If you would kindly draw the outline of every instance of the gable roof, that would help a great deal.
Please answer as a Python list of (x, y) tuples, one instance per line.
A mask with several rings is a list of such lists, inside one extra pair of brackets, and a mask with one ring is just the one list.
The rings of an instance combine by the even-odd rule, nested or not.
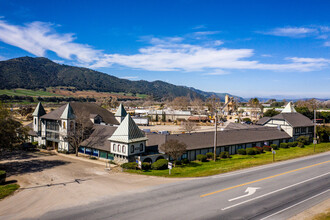
[(245, 129), (258, 128), (261, 126), (257, 125), (250, 124), (245, 124), (237, 123), (229, 122), (225, 128), (223, 129), (226, 130), (241, 129)]
[[(259, 126), (258, 128), (225, 130), (217, 132), (217, 146), (226, 146), (243, 144), (248, 143), (264, 142), (265, 141), (283, 139), (287, 139), (291, 138), (286, 132), (278, 130), (278, 129), (273, 127), (269, 127)], [(186, 144), (187, 144), (187, 150), (193, 150), (198, 149), (209, 148), (213, 147), (214, 136), (214, 132), (196, 132), (198, 133), (184, 134), (167, 135), (159, 134), (147, 134), (148, 139), (148, 145), (150, 145), (149, 143), (160, 146), (168, 140), (177, 140)]]
[(121, 104), (123, 103), (121, 103), (116, 113), (115, 112), (115, 117), (126, 117), (127, 114), (126, 110), (125, 110), (123, 105)]
[(135, 123), (134, 121), (128, 113), (127, 115), (120, 125), (109, 139), (111, 141), (126, 143), (132, 143), (134, 142), (147, 140), (147, 139), (143, 133)]
[(105, 125), (93, 125), (92, 131), (93, 130), (92, 134), (90, 135), (88, 139), (84, 140), (80, 145), (85, 147), (89, 147), (97, 149), (106, 151), (110, 151), (110, 143), (108, 139), (108, 138), (112, 136), (112, 135), (118, 127), (111, 126)]
[(34, 116), (38, 117), (42, 116), (46, 114), (46, 112), (43, 107), (41, 103), (42, 102), (39, 102), (36, 108), (32, 114), (32, 116)]
[(275, 119), (286, 120), (291, 126), (296, 127), (304, 127), (313, 126), (313, 122), (308, 118), (305, 116), (301, 114), (296, 112), (297, 113), (281, 113), (277, 115), (272, 117), (271, 119)]
[(271, 117), (263, 117), (257, 121), (256, 125), (264, 125), (267, 121), (271, 119)]
[[(70, 105), (73, 110), (74, 115), (79, 118), (80, 117), (84, 117), (87, 119), (85, 120), (90, 120), (90, 115), (93, 114), (97, 114), (101, 116), (103, 121), (108, 124), (117, 125), (119, 124), (112, 113), (105, 109), (93, 103), (72, 102), (70, 102)], [(61, 120), (61, 117), (67, 105), (63, 105), (57, 109), (41, 117), (42, 119)]]

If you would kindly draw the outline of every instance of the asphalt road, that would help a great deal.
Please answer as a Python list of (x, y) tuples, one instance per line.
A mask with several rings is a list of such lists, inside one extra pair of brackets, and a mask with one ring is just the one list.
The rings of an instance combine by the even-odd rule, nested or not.
[(101, 201), (78, 207), (50, 212), (45, 214), (41, 219), (286, 219), (329, 198), (330, 198), (330, 153), (324, 154), (287, 161), (230, 173), (208, 177), (150, 187), (140, 192), (134, 192), (119, 196), (105, 198)]

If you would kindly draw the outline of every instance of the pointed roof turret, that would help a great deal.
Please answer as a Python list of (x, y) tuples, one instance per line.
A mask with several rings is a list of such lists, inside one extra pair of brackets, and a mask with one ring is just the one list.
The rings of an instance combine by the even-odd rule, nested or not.
[(109, 139), (111, 141), (113, 141), (125, 143), (130, 143), (147, 140), (147, 139), (143, 133), (135, 123), (134, 121), (128, 113), (127, 115), (120, 125)]
[(282, 111), (281, 113), (296, 113), (296, 111), (294, 107), (292, 102), (289, 102)]
[(73, 110), (70, 104), (71, 103), (68, 103), (65, 108), (61, 116), (59, 117), (62, 119), (74, 119), (75, 117), (74, 112), (73, 114)]
[(32, 115), (33, 116), (39, 117), (45, 115), (46, 113), (40, 101), (37, 106)]
[(116, 113), (115, 112), (115, 117), (126, 117), (127, 114), (126, 110), (125, 110), (123, 105), (121, 104), (123, 103), (121, 103)]

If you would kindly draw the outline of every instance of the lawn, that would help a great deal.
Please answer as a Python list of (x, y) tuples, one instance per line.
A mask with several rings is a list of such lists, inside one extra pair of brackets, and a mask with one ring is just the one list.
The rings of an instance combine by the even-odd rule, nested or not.
[(8, 184), (6, 185), (0, 185), (0, 199), (2, 199), (7, 196), (11, 194), (15, 191), (20, 187), (18, 184)]
[(19, 89), (15, 89), (11, 90), (0, 90), (0, 95), (7, 94), (5, 95), (14, 96), (27, 96), (38, 97), (38, 96), (42, 97), (59, 96), (61, 96), (50, 92), (49, 92), (41, 90), (35, 90)]
[[(139, 174), (156, 176), (173, 177), (198, 177), (214, 175), (236, 170), (252, 167), (265, 164), (272, 163), (273, 159), (271, 152), (267, 152), (265, 153), (251, 156), (247, 155), (232, 155), (232, 158), (226, 159), (217, 160), (215, 163), (214, 161), (204, 162), (194, 161), (187, 165), (178, 166), (173, 168), (170, 176), (168, 170), (152, 170), (148, 171), (134, 170), (126, 170), (126, 172)], [(277, 161), (281, 161), (309, 155), (325, 152), (330, 150), (330, 143), (322, 143), (316, 145), (316, 152), (314, 153), (314, 148), (312, 144), (307, 146), (304, 148), (294, 147), (287, 149), (281, 149), (276, 151), (275, 160)]]

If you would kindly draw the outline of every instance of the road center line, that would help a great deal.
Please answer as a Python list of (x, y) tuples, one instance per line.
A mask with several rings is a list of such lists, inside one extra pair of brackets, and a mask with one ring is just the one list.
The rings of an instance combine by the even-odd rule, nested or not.
[(287, 174), (299, 171), (305, 169), (320, 165), (330, 162), (330, 160), (328, 161), (323, 162), (316, 164), (315, 164), (308, 166), (300, 168), (293, 170), (278, 174), (271, 176), (256, 180), (248, 182), (234, 186), (227, 188), (223, 189), (213, 192), (201, 195), (200, 197), (204, 197), (215, 194), (232, 189), (236, 188), (250, 184), (258, 182), (269, 179), (273, 178)]
[(281, 210), (277, 212), (265, 217), (259, 220), (264, 220), (268, 218), (283, 212), (291, 208), (300, 204), (316, 197), (323, 194), (328, 192), (329, 190), (330, 192), (329, 188), (328, 190), (326, 190), (320, 193), (309, 198), (299, 202), (291, 206)]
[(306, 180), (296, 183), (280, 189), (273, 191), (257, 197), (241, 202), (234, 205), (223, 208), (220, 210), (226, 210), (243, 204), (260, 198), (273, 194), (286, 189), (293, 187), (306, 182), (319, 178), (323, 176), (325, 176), (329, 174), (330, 174), (330, 172), (323, 174)]

